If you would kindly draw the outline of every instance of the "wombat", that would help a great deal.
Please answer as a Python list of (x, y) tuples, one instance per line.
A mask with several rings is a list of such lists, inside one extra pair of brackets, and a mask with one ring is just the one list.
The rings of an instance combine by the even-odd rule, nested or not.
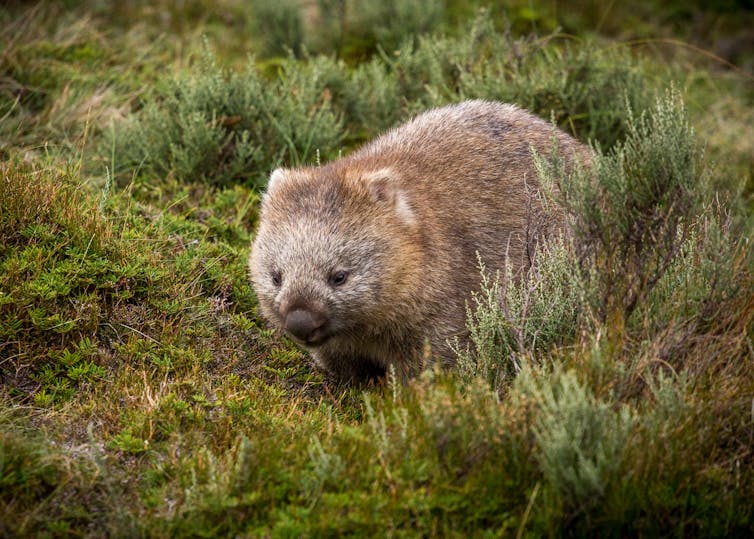
[(348, 156), (321, 166), (273, 171), (261, 207), (260, 223), (250, 253), (250, 274), (262, 314), (275, 327), (283, 330), (299, 345), (310, 352), (318, 365), (345, 381), (383, 375), (391, 364), (401, 379), (418, 372), (427, 356), (451, 365), (455, 359), (451, 342), (466, 339), (466, 305), (480, 285), (479, 261), (491, 272), (509, 267), (515, 274), (528, 269), (536, 239), (563, 229), (564, 213), (556, 208), (545, 213), (539, 194), (532, 150), (547, 156), (557, 147), (568, 169), (587, 155), (586, 147), (545, 121), (513, 105), (476, 100), (431, 110), (388, 132)]

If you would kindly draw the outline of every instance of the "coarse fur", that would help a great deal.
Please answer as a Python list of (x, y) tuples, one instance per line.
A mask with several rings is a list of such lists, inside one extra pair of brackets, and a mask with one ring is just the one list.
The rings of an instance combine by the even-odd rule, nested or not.
[(349, 156), (321, 166), (273, 171), (262, 205), (260, 222), (250, 254), (250, 274), (263, 316), (275, 327), (285, 330), (300, 345), (310, 351), (319, 366), (345, 380), (383, 374), (391, 364), (402, 379), (418, 371), (427, 355), (451, 365), (455, 357), (449, 342), (466, 339), (466, 304), (480, 285), (479, 259), (491, 273), (509, 266), (515, 274), (527, 268), (536, 239), (563, 228), (563, 214), (557, 208), (545, 213), (538, 195), (533, 150), (548, 156), (556, 146), (568, 168), (588, 158), (587, 148), (552, 125), (513, 105), (475, 100), (431, 110), (382, 135)]

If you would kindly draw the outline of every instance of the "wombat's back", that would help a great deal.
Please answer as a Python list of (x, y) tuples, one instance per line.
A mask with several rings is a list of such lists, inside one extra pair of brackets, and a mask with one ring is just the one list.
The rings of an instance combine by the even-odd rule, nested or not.
[(567, 167), (571, 167), (575, 158), (585, 162), (589, 156), (586, 147), (549, 123), (513, 105), (475, 100), (428, 111), (377, 138), (343, 161), (345, 166), (367, 163), (373, 168), (388, 168), (394, 171), (411, 207), (428, 230), (433, 244), (440, 246), (453, 268), (448, 274), (460, 290), (467, 291), (469, 287), (460, 285), (478, 279), (477, 254), (491, 272), (501, 268), (507, 263), (516, 271), (528, 266), (530, 253), (538, 238), (562, 229), (564, 216), (557, 207), (544, 214), (532, 151), (546, 157), (556, 150), (565, 157)]

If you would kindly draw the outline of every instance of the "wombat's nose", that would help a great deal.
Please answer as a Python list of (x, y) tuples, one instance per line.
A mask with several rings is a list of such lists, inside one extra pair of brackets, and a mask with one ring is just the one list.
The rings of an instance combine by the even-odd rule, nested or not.
[(293, 336), (305, 342), (310, 342), (317, 339), (316, 331), (323, 327), (327, 320), (323, 315), (303, 309), (297, 309), (289, 312), (285, 319), (284, 329)]

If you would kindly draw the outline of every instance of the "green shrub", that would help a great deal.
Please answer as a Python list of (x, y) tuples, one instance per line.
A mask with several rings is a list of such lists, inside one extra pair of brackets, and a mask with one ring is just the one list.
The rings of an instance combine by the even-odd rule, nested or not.
[(305, 40), (304, 27), (300, 3), (295, 0), (277, 0), (272, 2), (268, 0), (254, 0), (250, 2), (253, 18), (252, 30), (261, 42), (262, 53), (271, 56), (279, 55), (285, 56), (292, 52), (300, 55)]
[[(642, 110), (648, 106), (648, 75), (627, 54), (596, 51), (590, 46), (559, 49), (547, 41), (513, 40), (496, 32), (483, 10), (462, 37), (423, 36), (405, 41), (394, 53), (383, 52), (353, 69), (326, 57), (305, 57), (304, 63), (291, 58), (278, 62), (278, 72), (269, 79), (263, 78), (252, 62), (238, 72), (219, 68), (212, 53), (206, 50), (194, 73), (168, 79), (161, 88), (145, 98), (144, 108), (114, 127), (114, 139), (101, 153), (114, 161), (120, 176), (173, 177), (183, 181), (226, 185), (241, 182), (251, 186), (262, 186), (269, 171), (279, 164), (296, 165), (311, 163), (317, 155), (335, 157), (345, 136), (352, 144), (373, 137), (411, 114), (466, 98), (485, 98), (514, 102), (556, 122), (583, 140), (592, 139), (609, 149), (628, 132), (629, 110)], [(617, 97), (630, 107), (616, 106)]]
[(253, 20), (252, 28), (261, 45), (262, 53), (267, 56), (286, 56), (290, 51), (299, 56), (305, 55), (307, 50), (328, 54), (334, 53), (347, 58), (362, 58), (373, 53), (378, 46), (391, 51), (400, 46), (403, 41), (440, 29), (445, 15), (445, 1), (420, 0), (372, 2), (368, 0), (318, 0), (307, 5), (290, 0), (279, 2), (256, 0), (252, 2)]
[(608, 489), (615, 488), (620, 480), (617, 473), (622, 467), (628, 436), (634, 421), (630, 409), (624, 406), (615, 411), (609, 402), (601, 402), (579, 381), (574, 372), (565, 372), (544, 379), (539, 385), (531, 375), (521, 375), (517, 381), (519, 395), (526, 395), (541, 407), (533, 428), (534, 436), (539, 449), (537, 456), (545, 480), (559, 492), (566, 506), (566, 511), (581, 511), (599, 504)]
[[(547, 119), (552, 119), (561, 127), (583, 141), (595, 140), (604, 148), (610, 148), (627, 135), (630, 118), (629, 110), (642, 110), (650, 108), (653, 82), (649, 71), (625, 49), (601, 49), (587, 42), (566, 46), (557, 46), (554, 35), (546, 39), (518, 38), (498, 32), (486, 11), (482, 10), (460, 37), (420, 36), (416, 41), (408, 40), (393, 54), (384, 54), (381, 59), (385, 64), (396, 93), (410, 112), (417, 112), (426, 108), (464, 99), (480, 98), (515, 103)], [(621, 102), (628, 103), (630, 107), (615, 106)]]
[(747, 289), (741, 280), (746, 271), (746, 246), (732, 237), (730, 221), (725, 217), (714, 211), (714, 206), (707, 206), (689, 228), (677, 255), (671, 262), (666, 271), (648, 294), (646, 300), (640, 308), (640, 316), (634, 316), (634, 323), (650, 321), (654, 329), (678, 321), (691, 321), (704, 324), (719, 315), (720, 306)]
[(386, 50), (396, 49), (402, 42), (415, 36), (436, 31), (442, 21), (445, 8), (445, 1), (423, 0), (391, 0), (380, 2), (371, 2), (367, 0), (360, 0), (353, 3), (350, 7), (353, 14), (351, 24), (353, 33), (364, 39), (372, 39)]
[(282, 162), (293, 166), (310, 162), (319, 150), (325, 153), (335, 151), (342, 136), (340, 120), (332, 108), (315, 62), (309, 70), (294, 69), (295, 63), (290, 61), (275, 82), (263, 81), (252, 62), (241, 72), (226, 71), (217, 66), (213, 53), (206, 49), (195, 73), (173, 78), (146, 103), (144, 109), (128, 119), (124, 126), (117, 126), (112, 143), (102, 150), (104, 155), (112, 155), (117, 167), (116, 172), (163, 178), (171, 176), (186, 182), (200, 181), (220, 185), (242, 182), (252, 186), (262, 184), (273, 167)]
[[(630, 117), (626, 110), (643, 110), (651, 105), (651, 79), (645, 68), (624, 49), (601, 49), (588, 43), (569, 45), (559, 47), (545, 41), (515, 40), (498, 35), (490, 39), (490, 51), (483, 62), (479, 62), (467, 71), (461, 73), (459, 94), (465, 98), (483, 98), (515, 103), (547, 119), (551, 119), (568, 132), (584, 141), (598, 141), (602, 148), (609, 149), (624, 138), (629, 129)], [(628, 109), (621, 104), (628, 103)]]
[(471, 346), (465, 350), (458, 350), (459, 367), (464, 378), (480, 376), (499, 391), (503, 391), (524, 365), (541, 362), (553, 346), (570, 342), (576, 337), (577, 332), (588, 320), (584, 320), (584, 307), (593, 291), (586, 289), (589, 285), (573, 268), (577, 262), (570, 239), (562, 238), (541, 247), (535, 256), (534, 265), (521, 280), (515, 281), (510, 270), (492, 276), (481, 266), (482, 281), (481, 294), (475, 294), (467, 313), (467, 326), (470, 332)]
[(559, 184), (563, 194), (564, 205), (575, 217), (573, 228), (578, 240), (579, 256), (600, 282), (601, 304), (595, 307), (603, 319), (610, 318), (620, 324), (629, 317), (664, 274), (679, 254), (692, 226), (705, 192), (705, 176), (693, 131), (689, 125), (686, 111), (677, 92), (671, 92), (658, 99), (652, 111), (645, 111), (635, 119), (629, 107), (628, 138), (606, 154), (599, 151), (591, 169), (583, 169)]
[(686, 337), (704, 330), (718, 315), (720, 306), (748, 288), (741, 283), (747, 278), (745, 246), (732, 241), (726, 224), (703, 202), (706, 197), (705, 171), (678, 94), (669, 93), (628, 125), (629, 137), (606, 154), (598, 150), (589, 167), (580, 166), (568, 177), (558, 156), (534, 156), (547, 195), (559, 197), (571, 215), (572, 238), (540, 248), (530, 273), (517, 282), (511, 275), (489, 276), (482, 271), (482, 291), (469, 310), (468, 321), (472, 347), (459, 351), (459, 362), (465, 376), (482, 376), (500, 391), (524, 364), (542, 364), (552, 348), (571, 342), (582, 332), (592, 332), (604, 326), (616, 343), (628, 335), (666, 339), (667, 353), (682, 354)]

